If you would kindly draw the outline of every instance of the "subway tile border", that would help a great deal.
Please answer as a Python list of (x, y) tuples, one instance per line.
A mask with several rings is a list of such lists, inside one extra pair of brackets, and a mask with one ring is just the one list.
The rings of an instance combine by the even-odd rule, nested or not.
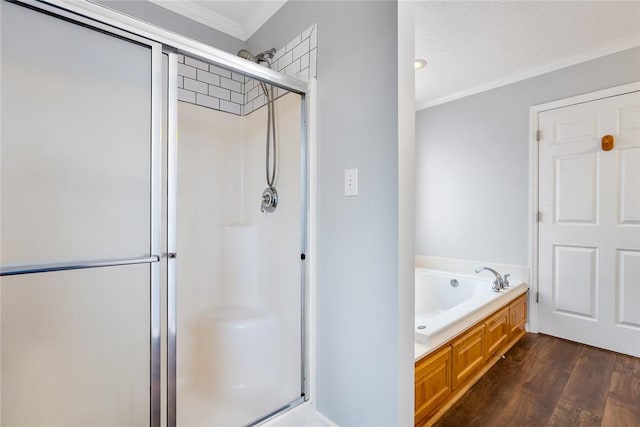
[[(272, 68), (286, 75), (294, 77), (304, 81), (308, 81), (312, 78), (317, 77), (317, 24), (314, 24), (307, 29), (284, 46), (277, 50), (272, 61)], [(265, 105), (266, 99), (258, 81), (252, 79), (248, 79), (245, 83), (245, 91), (244, 114), (247, 115)], [(287, 93), (285, 89), (274, 88), (274, 94), (276, 99)]]
[(178, 55), (178, 100), (208, 108), (242, 116), (244, 107), (244, 76), (186, 56)]
[[(178, 100), (208, 108), (242, 116), (247, 115), (265, 105), (266, 99), (258, 81), (187, 56), (178, 55)], [(313, 77), (317, 77), (317, 24), (314, 24), (277, 51), (272, 62), (273, 69), (284, 74), (306, 81)], [(278, 88), (273, 88), (275, 99), (283, 96), (288, 91)]]

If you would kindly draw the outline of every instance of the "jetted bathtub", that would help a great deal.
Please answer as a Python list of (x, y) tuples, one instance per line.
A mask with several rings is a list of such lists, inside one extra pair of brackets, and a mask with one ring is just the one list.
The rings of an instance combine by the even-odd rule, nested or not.
[(509, 288), (496, 292), (492, 291), (493, 279), (486, 276), (461, 274), (418, 268), (415, 273), (415, 356), (416, 360), (431, 352), (466, 329), (484, 318), (500, 307), (510, 302), (527, 291), (528, 285), (519, 281), (512, 281)]

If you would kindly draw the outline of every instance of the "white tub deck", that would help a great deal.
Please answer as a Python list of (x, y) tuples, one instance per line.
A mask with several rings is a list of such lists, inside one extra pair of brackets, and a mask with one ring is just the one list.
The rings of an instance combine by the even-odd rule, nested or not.
[[(415, 360), (422, 358), (501, 307), (511, 302), (528, 290), (528, 286), (525, 282), (512, 283), (508, 289), (497, 292), (492, 292), (492, 281), (481, 277), (422, 269), (416, 269), (416, 307), (415, 340)], [(460, 284), (457, 288), (453, 288), (449, 283), (454, 277)], [(440, 286), (436, 289), (430, 288), (421, 288), (425, 286)], [(426, 327), (418, 330), (418, 326)]]

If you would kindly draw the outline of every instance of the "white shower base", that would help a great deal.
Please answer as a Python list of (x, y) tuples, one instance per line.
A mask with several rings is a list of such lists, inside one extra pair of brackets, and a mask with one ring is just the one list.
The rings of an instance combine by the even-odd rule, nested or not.
[(249, 307), (228, 306), (226, 307), (215, 307), (203, 314), (198, 321), (196, 350), (198, 372), (194, 373), (194, 378), (197, 378), (202, 390), (205, 394), (245, 394), (249, 389), (267, 386), (275, 382), (276, 378), (273, 368), (276, 364), (278, 342), (278, 326), (275, 317), (258, 309)]
[(221, 397), (214, 400), (195, 393), (189, 389), (178, 389), (178, 401), (177, 426), (207, 426), (216, 427), (239, 426), (245, 425), (269, 413), (275, 409), (289, 402), (290, 394), (285, 387), (275, 385), (271, 387), (267, 387), (260, 389), (255, 389), (241, 400), (230, 397)]
[(279, 330), (277, 319), (272, 315), (256, 308), (237, 306), (213, 307), (198, 318), (196, 326), (195, 362), (192, 366), (193, 371), (189, 375), (193, 380), (190, 384), (186, 384), (178, 390), (178, 425), (209, 425), (214, 426), (243, 425), (261, 417), (290, 401), (292, 385), (280, 382), (274, 367), (278, 366)]

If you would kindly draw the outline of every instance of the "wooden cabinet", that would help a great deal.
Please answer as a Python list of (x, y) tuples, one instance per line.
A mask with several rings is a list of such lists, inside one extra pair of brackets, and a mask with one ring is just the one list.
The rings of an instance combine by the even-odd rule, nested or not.
[(415, 426), (431, 426), (440, 415), (465, 393), (476, 381), (500, 359), (497, 355), (503, 355), (525, 334), (526, 312), (526, 294), (523, 294), (446, 343), (438, 349), (415, 364)]
[(415, 375), (415, 420), (417, 422), (429, 416), (441, 403), (445, 401), (452, 392), (451, 373), (451, 346), (446, 347), (420, 361), (416, 364)]
[(484, 324), (480, 324), (470, 330), (454, 341), (451, 346), (453, 361), (452, 365), (453, 369), (453, 387), (454, 389), (460, 385), (468, 378), (472, 376), (483, 364), (485, 360), (485, 343)]
[(510, 340), (517, 339), (525, 334), (525, 326), (527, 317), (526, 306), (526, 293), (514, 300), (509, 306), (509, 324), (510, 332), (509, 330)]
[(486, 336), (486, 352), (485, 357), (488, 358), (497, 354), (502, 355), (506, 346), (510, 336), (509, 313), (509, 307), (505, 307), (485, 320)]

